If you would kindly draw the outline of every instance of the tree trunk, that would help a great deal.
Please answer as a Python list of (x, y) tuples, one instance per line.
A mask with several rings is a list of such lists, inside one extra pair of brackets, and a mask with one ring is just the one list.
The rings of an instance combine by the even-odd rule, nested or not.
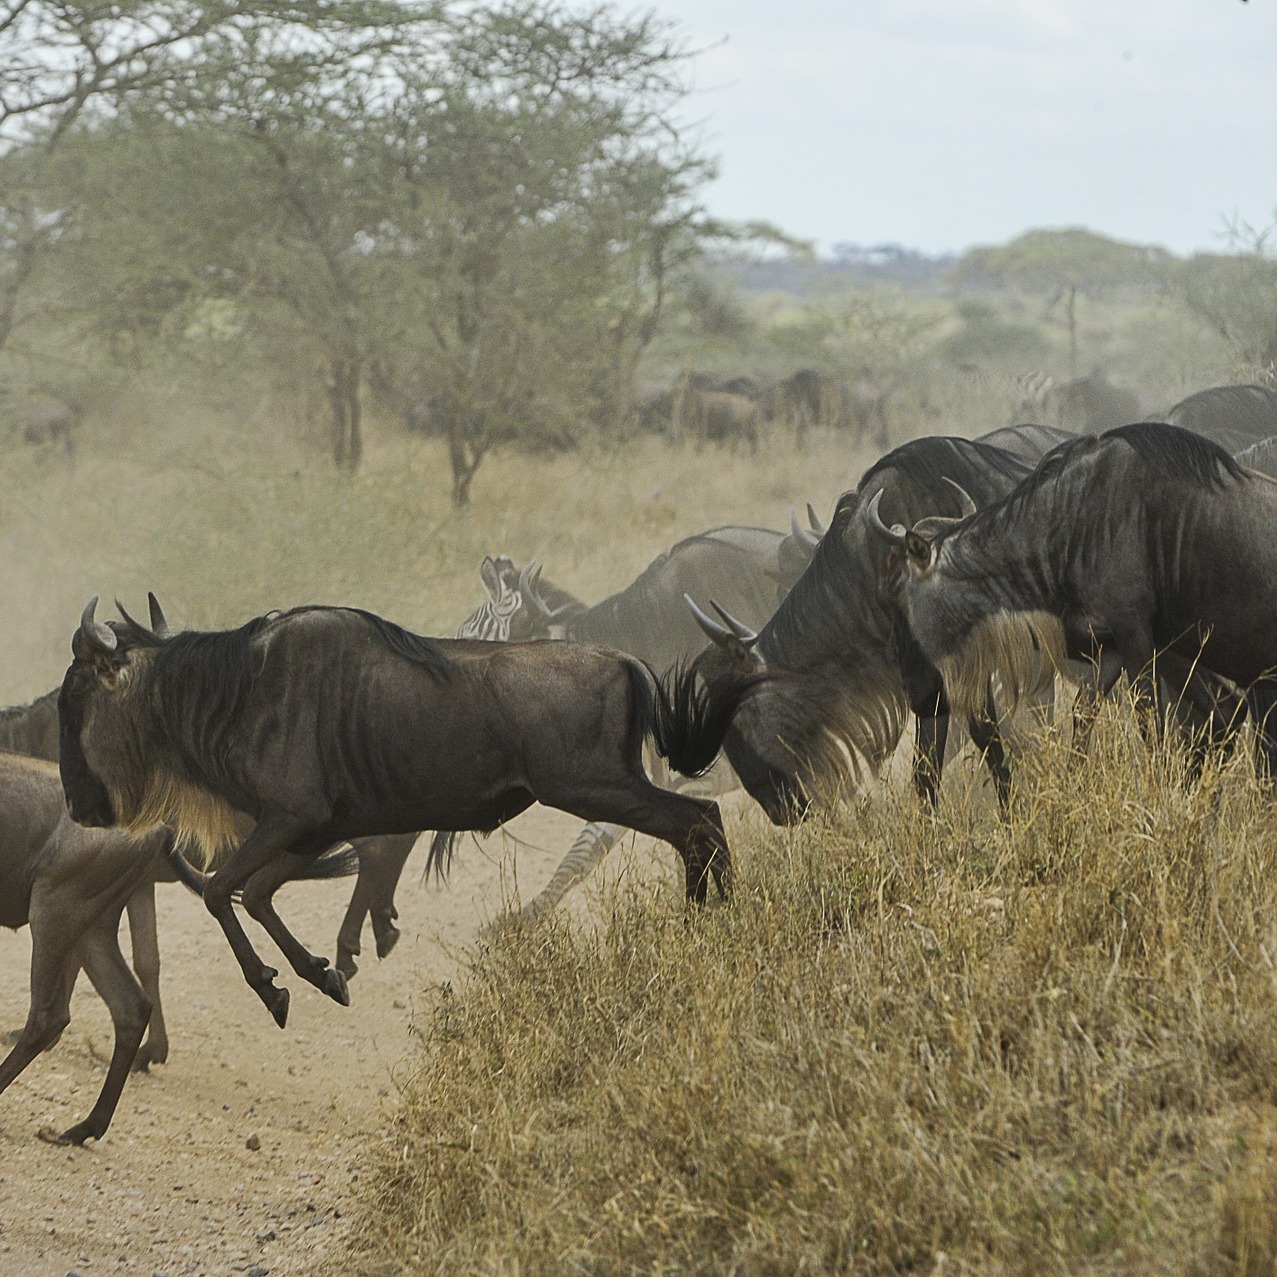
[(331, 375), (328, 390), (332, 412), (334, 461), (337, 466), (353, 473), (358, 470), (362, 457), (361, 407), (360, 400), (361, 366), (357, 359), (334, 359), (331, 365)]

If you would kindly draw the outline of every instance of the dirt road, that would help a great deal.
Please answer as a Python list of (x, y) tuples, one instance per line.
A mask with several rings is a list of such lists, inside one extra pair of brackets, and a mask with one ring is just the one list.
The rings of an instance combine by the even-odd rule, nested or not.
[[(525, 899), (543, 884), (580, 824), (557, 813), (534, 809), (508, 827), (521, 846), (497, 834), (481, 847), (463, 841), (449, 887), (421, 884), (425, 842), (414, 851), (397, 896), (403, 937), (386, 962), (376, 962), (369, 930), (349, 1009), (339, 1007), (284, 970), (292, 998), (288, 1027), (280, 1031), (243, 981), (219, 930), (196, 899), (176, 885), (158, 889), (163, 995), (172, 1046), (169, 1064), (129, 1080), (113, 1125), (100, 1145), (68, 1150), (38, 1140), (40, 1127), (64, 1128), (87, 1113), (100, 1086), (111, 1041), (109, 1017), (83, 975), (72, 1002), (72, 1022), (58, 1046), (37, 1061), (0, 1099), (0, 1276), (63, 1277), (70, 1272), (185, 1275), (346, 1273), (341, 1257), (368, 1140), (395, 1103), (396, 1076), (412, 1065), (414, 1000), (432, 983), (456, 974), (459, 952), (498, 911), (516, 869)], [(294, 884), (280, 894), (281, 912), (311, 949), (330, 956), (351, 883)], [(25, 932), (0, 932), (0, 1028), (20, 1027), (27, 1010), (29, 942)], [(673, 852), (647, 846), (638, 853), (673, 873)], [(276, 966), (270, 942), (261, 935), (260, 952)]]

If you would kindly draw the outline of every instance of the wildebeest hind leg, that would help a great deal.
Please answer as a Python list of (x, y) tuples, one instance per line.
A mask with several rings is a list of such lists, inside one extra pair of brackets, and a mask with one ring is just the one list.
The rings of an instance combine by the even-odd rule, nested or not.
[(732, 885), (730, 855), (717, 803), (662, 789), (642, 777), (629, 780), (624, 787), (610, 786), (561, 798), (537, 795), (542, 801), (591, 821), (619, 824), (671, 843), (679, 853), (685, 865), (687, 899), (704, 904), (710, 877), (724, 898)]

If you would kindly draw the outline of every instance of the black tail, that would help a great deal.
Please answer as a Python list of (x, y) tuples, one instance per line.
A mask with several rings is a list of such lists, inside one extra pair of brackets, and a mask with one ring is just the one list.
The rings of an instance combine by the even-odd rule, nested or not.
[(747, 694), (767, 678), (762, 670), (743, 677), (729, 687), (712, 690), (699, 680), (694, 664), (677, 662), (658, 678), (647, 666), (631, 666), (631, 675), (639, 711), (646, 731), (650, 733), (660, 754), (677, 771), (687, 776), (700, 776), (713, 764), (737, 710)]
[(433, 869), (437, 881), (442, 883), (449, 875), (460, 831), (448, 831), (440, 830), (433, 834), (422, 878), (423, 883)]
[[(340, 843), (301, 865), (289, 880), (319, 880), (352, 876), (359, 872), (358, 851), (348, 843)], [(179, 883), (198, 896), (203, 897), (205, 885), (212, 875), (198, 869), (187, 860), (173, 839), (164, 852)]]

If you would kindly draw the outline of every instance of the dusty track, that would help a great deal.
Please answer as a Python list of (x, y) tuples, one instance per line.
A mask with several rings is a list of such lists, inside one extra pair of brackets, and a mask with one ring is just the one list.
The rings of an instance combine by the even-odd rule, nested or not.
[[(289, 1025), (281, 1032), (245, 985), (219, 931), (197, 900), (177, 886), (159, 889), (162, 982), (171, 1043), (171, 1062), (130, 1080), (110, 1131), (98, 1147), (60, 1149), (36, 1138), (40, 1127), (63, 1129), (87, 1111), (101, 1085), (111, 1026), (104, 1007), (82, 975), (73, 1000), (71, 1024), (57, 1047), (36, 1061), (0, 1100), (0, 1273), (5, 1277), (64, 1277), (68, 1273), (309, 1275), (350, 1271), (342, 1257), (363, 1158), (394, 1097), (397, 1073), (411, 1067), (413, 1003), (422, 989), (457, 972), (459, 952), (498, 911), (515, 866), (525, 898), (541, 886), (580, 824), (560, 814), (536, 809), (509, 826), (520, 847), (494, 835), (483, 847), (462, 843), (450, 887), (421, 884), (424, 842), (413, 853), (398, 894), (402, 938), (387, 962), (376, 962), (369, 930), (349, 1009), (339, 1008), (284, 970), (292, 995)], [(311, 949), (330, 955), (350, 883), (292, 885), (280, 894), (281, 912)], [(27, 1010), (29, 939), (25, 932), (0, 932), (0, 1028), (19, 1027)], [(654, 854), (673, 868), (674, 852), (664, 847)], [(274, 951), (263, 935), (260, 951), (274, 965)]]

